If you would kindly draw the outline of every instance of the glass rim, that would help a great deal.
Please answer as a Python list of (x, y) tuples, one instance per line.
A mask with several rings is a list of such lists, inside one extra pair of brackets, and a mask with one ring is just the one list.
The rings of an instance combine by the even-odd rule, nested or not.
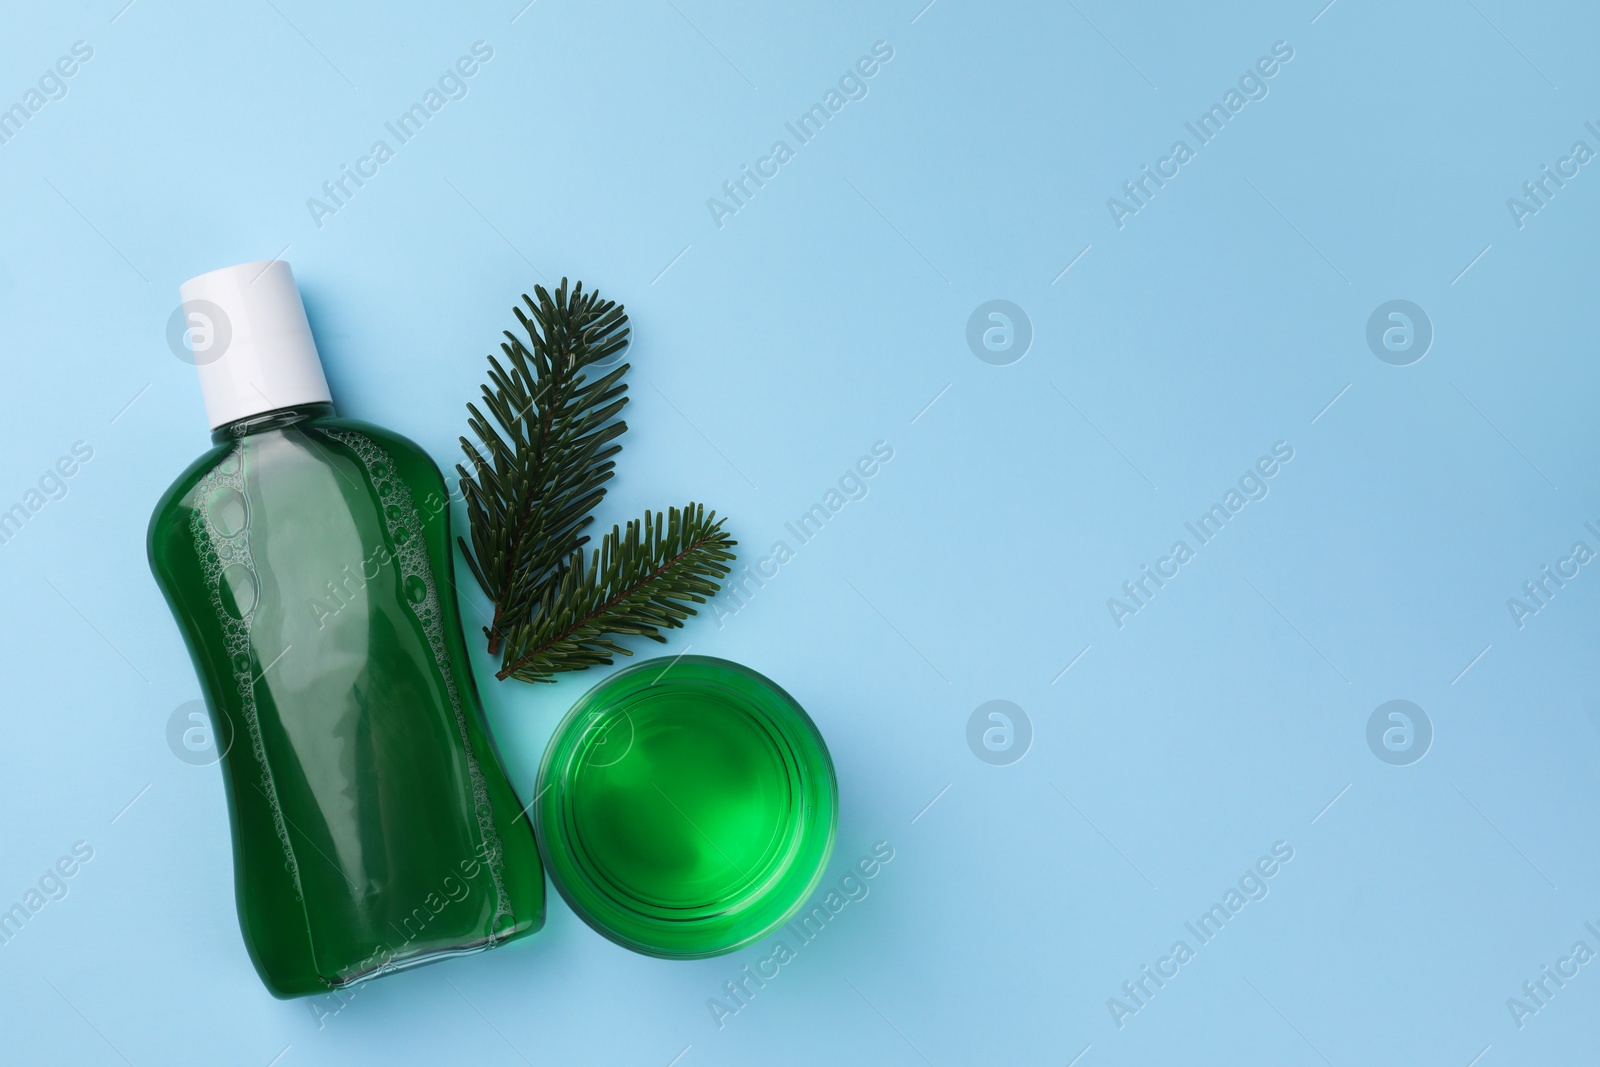
[[(832, 849), (837, 823), (837, 781), (831, 757), (814, 722), (793, 697), (758, 671), (714, 656), (684, 656), (646, 660), (610, 674), (583, 694), (557, 725), (540, 765), (532, 821), (552, 881), (569, 906), (591, 927), (624, 947), (662, 958), (700, 958), (731, 952), (770, 933), (792, 917), (820, 882)], [(573, 784), (584, 758), (610, 731), (593, 728), (606, 719), (630, 715), (644, 702), (684, 688), (710, 692), (731, 711), (744, 714), (769, 747), (787, 788), (787, 802), (757, 869), (700, 903), (672, 904), (610, 877), (589, 851), (573, 814)]]

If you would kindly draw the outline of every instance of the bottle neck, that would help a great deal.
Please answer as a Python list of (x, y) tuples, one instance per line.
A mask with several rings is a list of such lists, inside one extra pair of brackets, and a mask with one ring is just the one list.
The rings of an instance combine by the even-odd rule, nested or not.
[(218, 427), (212, 433), (213, 444), (221, 445), (251, 435), (283, 428), (287, 426), (313, 419), (333, 417), (335, 413), (332, 403), (311, 403), (277, 409), (252, 415)]

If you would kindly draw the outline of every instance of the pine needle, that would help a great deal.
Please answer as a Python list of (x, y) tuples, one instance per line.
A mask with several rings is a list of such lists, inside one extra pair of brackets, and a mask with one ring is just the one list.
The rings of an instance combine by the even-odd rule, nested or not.
[(507, 629), (528, 616), (575, 551), (589, 540), (582, 533), (605, 494), (626, 425), (618, 416), (626, 405), (625, 363), (590, 381), (585, 371), (618, 353), (628, 343), (628, 320), (622, 307), (576, 285), (569, 296), (565, 278), (553, 296), (541, 286), (535, 288), (537, 303), (524, 294), (527, 311), (514, 310), (529, 339), (528, 345), (507, 330), (502, 348), (506, 364), (490, 355), (489, 383), (482, 388), (482, 405), (494, 419), (492, 423), (476, 405), (468, 404), (470, 429), (484, 445), (481, 450), (463, 436), (460, 442), (473, 471), (457, 466), (470, 523), (472, 545), (458, 538), (469, 568), (495, 607), (493, 620), (484, 629), (490, 653), (498, 652)]
[(683, 509), (669, 508), (664, 522), (660, 512), (628, 523), (625, 532), (614, 527), (584, 565), (584, 551), (579, 548), (570, 567), (547, 590), (545, 599), (530, 621), (512, 628), (507, 637), (507, 656), (497, 678), (514, 677), (528, 682), (550, 681), (556, 673), (612, 663), (614, 654), (633, 654), (615, 639), (622, 636), (641, 636), (665, 643), (664, 630), (678, 627), (697, 611), (689, 604), (703, 604), (716, 594), (734, 556), (734, 542), (714, 515), (692, 501)]
[(489, 377), (479, 405), (468, 404), (469, 428), (481, 444), (460, 438), (469, 467), (457, 465), (470, 525), (471, 542), (457, 538), (470, 570), (495, 607), (492, 622), (483, 628), (490, 653), (501, 655), (500, 680), (549, 681), (558, 673), (612, 663), (615, 654), (632, 655), (618, 639), (641, 636), (665, 643), (663, 631), (676, 628), (719, 591), (736, 544), (713, 513), (696, 503), (646, 515), (606, 534), (598, 550), (585, 553), (592, 513), (605, 496), (626, 425), (619, 417), (626, 404), (625, 364), (599, 374), (599, 366), (624, 349), (630, 331), (623, 307), (575, 284), (569, 296), (565, 278), (553, 295), (541, 286), (515, 310), (528, 342), (507, 331), (502, 360), (489, 356)]

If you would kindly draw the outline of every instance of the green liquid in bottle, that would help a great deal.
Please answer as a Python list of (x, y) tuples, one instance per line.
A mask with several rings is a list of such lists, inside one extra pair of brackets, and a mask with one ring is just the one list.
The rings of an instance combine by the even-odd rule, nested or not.
[(179, 478), (156, 507), (147, 536), (150, 564), (188, 646), (215, 728), (231, 821), (238, 913), (246, 947), (266, 987), (279, 997), (321, 993), (415, 964), (494, 946), (537, 930), (543, 921), (543, 876), (535, 841), (487, 733), (457, 615), (445, 483), (432, 461), (416, 444), (376, 427), (336, 417), (330, 403), (308, 403), (250, 415), (219, 426), (212, 449)]

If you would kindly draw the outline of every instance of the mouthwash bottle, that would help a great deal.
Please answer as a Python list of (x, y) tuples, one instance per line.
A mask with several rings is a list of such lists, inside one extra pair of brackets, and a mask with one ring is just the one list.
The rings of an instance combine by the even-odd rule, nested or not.
[(322, 993), (416, 964), (486, 949), (537, 930), (543, 922), (543, 875), (533, 832), (500, 765), (478, 701), (458, 618), (445, 482), (423, 449), (395, 433), (336, 415), (290, 266), (274, 261), (243, 264), (196, 277), (181, 287), (185, 318), (197, 337), (195, 356), (214, 446), (180, 476), (158, 503), (147, 532), (150, 563), (190, 652), (215, 729), (231, 821), (237, 906), (246, 948), (265, 985), (277, 997)]

